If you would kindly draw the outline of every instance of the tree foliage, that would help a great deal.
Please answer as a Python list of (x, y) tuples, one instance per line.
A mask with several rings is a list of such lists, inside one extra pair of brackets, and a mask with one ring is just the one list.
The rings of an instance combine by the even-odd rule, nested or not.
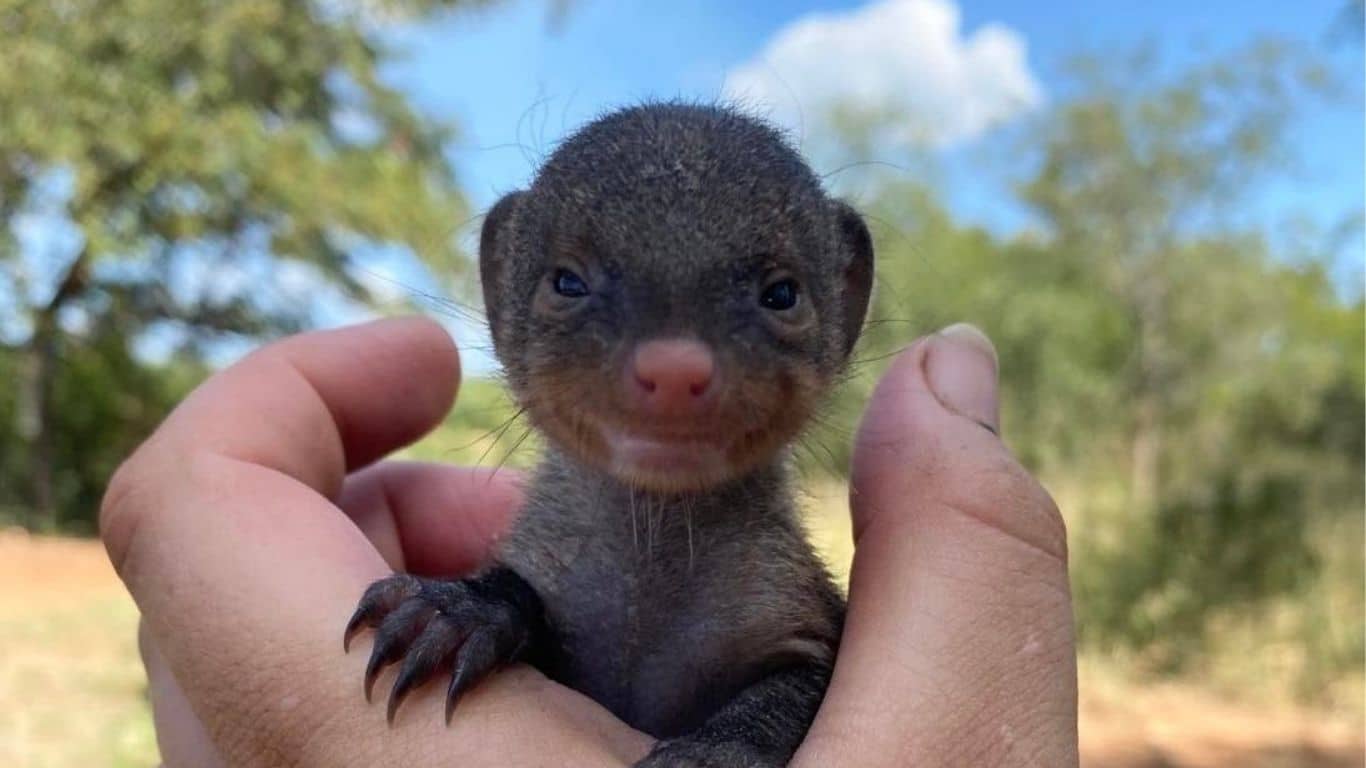
[[(1145, 52), (1126, 62), (1078, 61), (1066, 95), (1023, 138), (1028, 163), (1015, 188), (1037, 223), (1027, 232), (1007, 239), (955, 222), (923, 183), (893, 177), (873, 195), (868, 208), (879, 240), (879, 290), (862, 356), (870, 361), (850, 387), (842, 413), (854, 414), (885, 354), (914, 335), (966, 318), (981, 324), (998, 345), (1004, 381), (1005, 434), (1018, 454), (1049, 481), (1070, 517), (1080, 636), (1092, 646), (1139, 651), (1153, 668), (1180, 669), (1200, 658), (1220, 617), (1251, 616), (1282, 600), (1299, 605), (1296, 642), (1333, 637), (1319, 652), (1357, 666), (1361, 656), (1361, 533), (1363, 443), (1363, 307), (1359, 292), (1342, 293), (1330, 277), (1343, 239), (1327, 233), (1309, 248), (1290, 247), (1250, 192), (1294, 164), (1292, 122), (1307, 102), (1331, 93), (1331, 81), (1312, 60), (1281, 46), (1263, 45), (1173, 73)], [(1327, 610), (1329, 584), (1347, 604), (1345, 614)]]
[[(279, 287), (307, 281), (363, 302), (369, 298), (348, 257), (363, 246), (401, 246), (445, 273), (458, 265), (454, 231), (467, 214), (442, 151), (449, 130), (417, 113), (404, 95), (385, 85), (378, 72), (388, 53), (370, 24), (376, 11), (420, 15), (457, 2), (387, 0), (382, 3), (275, 2), (271, 0), (64, 0), (48, 3), (0, 0), (0, 339), (8, 339), (16, 356), (15, 428), (27, 438), (31, 484), (25, 501), (51, 523), (58, 506), (87, 503), (89, 494), (59, 495), (55, 474), (76, 458), (60, 453), (57, 410), (56, 387), (83, 364), (83, 348), (113, 329), (130, 343), (150, 329), (166, 344), (195, 346), (222, 333), (260, 334), (306, 325), (310, 305)], [(90, 516), (85, 506), (68, 514)]]

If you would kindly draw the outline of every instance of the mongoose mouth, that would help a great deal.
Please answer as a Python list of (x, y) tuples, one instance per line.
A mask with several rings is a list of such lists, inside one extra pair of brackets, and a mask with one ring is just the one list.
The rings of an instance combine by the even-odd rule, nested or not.
[(695, 489), (721, 482), (733, 472), (725, 447), (716, 440), (716, 436), (668, 436), (634, 432), (603, 430), (603, 436), (608, 452), (609, 471), (627, 482), (660, 490), (676, 490)]

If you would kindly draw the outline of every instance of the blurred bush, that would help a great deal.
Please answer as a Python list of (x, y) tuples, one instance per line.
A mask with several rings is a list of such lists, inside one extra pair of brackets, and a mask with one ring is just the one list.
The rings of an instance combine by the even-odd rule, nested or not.
[[(1008, 239), (954, 221), (929, 185), (893, 175), (865, 198), (878, 236), (878, 294), (861, 357), (867, 361), (847, 388), (828, 436), (816, 429), (817, 449), (803, 452), (815, 465), (845, 466), (847, 455), (820, 460), (830, 446), (846, 447), (849, 424), (888, 354), (911, 335), (967, 318), (981, 325), (998, 345), (1003, 373), (1005, 435), (1015, 451), (1055, 490), (1069, 519), (1079, 637), (1084, 646), (1126, 656), (1139, 674), (1200, 670), (1219, 654), (1279, 655), (1284, 662), (1274, 676), (1322, 699), (1326, 682), (1359, 672), (1363, 657), (1363, 424), (1365, 420), (1361, 275), (1353, 269), (1353, 284), (1334, 283), (1348, 240), (1361, 238), (1361, 210), (1343, 211), (1339, 225), (1310, 237), (1284, 238), (1284, 222), (1258, 208), (1261, 185), (1294, 167), (1293, 118), (1318, 100), (1338, 98), (1339, 88), (1313, 55), (1269, 42), (1177, 72), (1147, 54), (1076, 61), (1065, 97), (1023, 134), (1017, 194), (1040, 226)], [(1225, 631), (1250, 624), (1265, 627), (1261, 633)]]

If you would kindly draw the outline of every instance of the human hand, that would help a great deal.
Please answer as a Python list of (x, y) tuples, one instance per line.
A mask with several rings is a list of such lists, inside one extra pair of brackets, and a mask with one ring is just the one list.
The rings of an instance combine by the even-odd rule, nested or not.
[[(360, 589), (392, 567), (439, 574), (463, 571), (480, 560), (518, 502), (515, 486), (469, 470), (386, 465), (343, 475), (425, 432), (449, 406), (458, 373), (453, 351), (439, 330), (418, 321), (396, 321), (289, 340), (255, 355), (202, 387), (121, 470), (106, 500), (102, 523), (112, 558), (144, 612), (143, 644), (163, 755), (170, 764), (298, 762), (304, 764), (622, 765), (645, 752), (649, 739), (626, 728), (594, 703), (523, 668), (508, 670), (470, 693), (450, 730), (407, 721), (388, 731), (352, 690), (358, 670), (326, 653)], [(920, 342), (895, 363), (870, 404), (855, 460), (856, 557), (847, 630), (830, 693), (797, 765), (1076, 764), (1075, 677), (1062, 526), (1049, 499), (979, 422), (995, 427), (995, 362), (953, 333)], [(428, 689), (414, 693), (413, 703), (441, 695)]]
[(1077, 766), (1075, 650), (1064, 525), (1054, 503), (999, 439), (996, 356), (990, 342), (971, 326), (956, 326), (918, 341), (896, 359), (879, 384), (867, 408), (857, 437), (851, 483), (851, 501), (856, 545), (846, 626), (832, 682), (816, 721), (792, 764), (799, 767), (950, 766)]
[[(459, 376), (458, 356), (443, 330), (429, 322), (409, 319), (295, 337), (265, 348), (212, 378), (186, 400), (120, 470), (111, 483), (101, 513), (101, 530), (111, 558), (143, 614), (140, 636), (163, 760), (169, 765), (616, 765), (627, 765), (647, 751), (650, 739), (626, 727), (589, 699), (520, 666), (495, 676), (462, 699), (459, 717), (446, 729), (425, 718), (401, 718), (393, 729), (365, 705), (358, 686), (366, 654), (341, 655), (341, 628), (366, 585), (395, 569), (435, 575), (467, 571), (482, 559), (520, 502), (517, 489), (506, 473), (406, 464), (365, 465), (414, 440), (437, 423), (451, 405)], [(409, 706), (439, 712), (443, 693), (432, 687), (413, 692)]]

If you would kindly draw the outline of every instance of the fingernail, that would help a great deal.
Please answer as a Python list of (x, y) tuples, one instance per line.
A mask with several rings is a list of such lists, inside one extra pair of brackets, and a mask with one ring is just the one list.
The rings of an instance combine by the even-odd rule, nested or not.
[(927, 380), (936, 397), (948, 408), (994, 432), (999, 434), (999, 407), (997, 373), (997, 356), (994, 346), (982, 331), (967, 323), (958, 323), (939, 331), (933, 339), (925, 362)]

